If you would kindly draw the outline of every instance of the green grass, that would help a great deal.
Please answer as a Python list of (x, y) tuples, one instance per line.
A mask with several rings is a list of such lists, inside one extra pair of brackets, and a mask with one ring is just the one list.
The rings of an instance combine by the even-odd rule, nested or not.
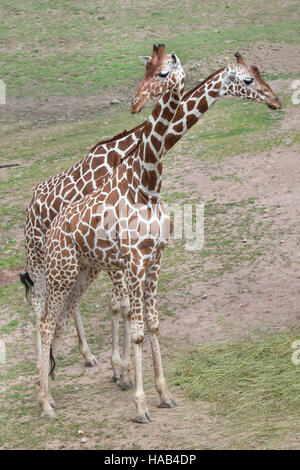
[[(176, 240), (164, 249), (163, 266), (159, 280), (159, 291), (167, 291), (171, 286), (183, 295), (186, 287), (193, 282), (206, 282), (219, 279), (226, 273), (234, 272), (240, 267), (254, 268), (264, 256), (269, 253), (276, 255), (275, 249), (277, 237), (285, 238), (288, 229), (284, 227), (279, 231), (274, 232), (273, 227), (275, 214), (278, 209), (277, 205), (268, 209), (269, 219), (263, 217), (266, 212), (266, 208), (258, 203), (254, 197), (230, 203), (220, 203), (216, 200), (206, 201), (204, 207), (204, 244), (202, 249), (195, 252), (186, 250), (186, 240)], [(192, 203), (202, 202), (194, 198), (188, 199), (188, 194), (183, 193), (179, 200), (177, 191), (175, 194), (169, 193), (171, 204), (174, 200)], [(184, 261), (187, 267), (182, 275), (178, 278), (178, 268)], [(206, 268), (206, 263), (213, 259), (213, 267)], [(290, 229), (296, 231), (296, 227)]]
[(233, 432), (237, 431), (244, 436), (243, 441), (249, 445), (253, 439), (262, 440), (267, 448), (272, 445), (273, 440), (288, 435), (296, 437), (299, 430), (299, 402), (300, 398), (299, 367), (293, 364), (291, 357), (292, 352), (291, 345), (300, 335), (300, 329), (263, 337), (245, 337), (234, 343), (212, 344), (200, 346), (181, 360), (174, 371), (172, 379), (175, 385), (184, 390), (186, 396), (194, 400), (206, 400), (212, 405), (210, 413), (215, 419), (226, 418), (226, 422)]
[(3, 242), (0, 248), (0, 270), (4, 269), (15, 268), (20, 266), (25, 265), (25, 251), (22, 243), (18, 243), (11, 239), (7, 239), (7, 240)]
[(2, 333), (9, 334), (16, 329), (19, 325), (19, 321), (20, 320), (16, 319), (14, 320), (13, 320), (8, 323), (0, 328), (0, 332)]
[[(20, 0), (13, 3), (4, 0), (1, 5), (0, 36), (1, 58), (1, 75), (7, 85), (8, 96), (33, 96), (46, 98), (54, 94), (71, 95), (98, 94), (106, 88), (124, 86), (142, 74), (142, 69), (138, 67), (138, 55), (151, 53), (152, 42), (166, 42), (169, 49), (175, 49), (183, 62), (200, 59), (204, 63), (209, 63), (212, 55), (223, 56), (248, 47), (250, 37), (252, 45), (258, 42), (270, 43), (282, 42), (296, 44), (299, 38), (297, 30), (297, 5), (285, 6), (278, 0), (272, 2), (272, 13), (258, 2), (252, 3), (251, 12), (246, 4), (234, 1), (216, 5), (212, 2), (191, 1), (185, 8), (180, 8), (173, 2), (156, 2), (145, 5), (145, 1), (137, 0), (130, 3), (130, 8), (121, 2), (88, 1), (83, 4), (77, 0), (71, 2)], [(268, 20), (266, 24), (266, 12)]]
[[(9, 158), (17, 158), (24, 162), (31, 163), (38, 160), (40, 165), (44, 165), (47, 172), (55, 170), (62, 160), (62, 165), (67, 166), (73, 160), (65, 161), (69, 158), (76, 158), (76, 162), (85, 156), (92, 147), (105, 136), (115, 135), (125, 128), (130, 129), (145, 120), (148, 113), (147, 111), (142, 113), (137, 117), (131, 115), (126, 111), (115, 108), (106, 112), (105, 122), (101, 114), (93, 120), (87, 119), (83, 121), (57, 124), (52, 124), (47, 126), (43, 125), (32, 128), (32, 123), (28, 121), (23, 122), (22, 125), (14, 125), (0, 130), (0, 139), (5, 140), (3, 146), (0, 151), (0, 160), (5, 162)], [(28, 136), (24, 142), (24, 134)], [(53, 164), (53, 169), (49, 166)], [(30, 172), (30, 167), (26, 170)]]
[[(297, 138), (297, 132), (291, 129), (289, 132), (283, 131), (278, 131), (281, 122), (285, 115), (285, 110), (272, 112), (264, 105), (252, 102), (248, 102), (235, 98), (230, 97), (219, 101), (205, 115), (202, 119), (200, 126), (195, 125), (183, 140), (182, 149), (183, 153), (187, 151), (193, 151), (195, 156), (203, 160), (208, 159), (212, 159), (220, 160), (226, 157), (237, 155), (250, 154), (254, 154), (258, 152), (269, 151), (285, 143), (290, 139), (295, 142)], [(276, 128), (277, 132), (273, 132)]]

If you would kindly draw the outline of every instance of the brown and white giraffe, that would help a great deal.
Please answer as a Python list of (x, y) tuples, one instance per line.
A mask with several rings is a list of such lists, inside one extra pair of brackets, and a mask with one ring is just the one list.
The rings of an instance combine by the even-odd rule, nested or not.
[[(145, 125), (143, 123), (130, 131), (120, 134), (109, 140), (101, 142), (91, 149), (87, 157), (70, 169), (38, 186), (27, 210), (27, 217), (25, 235), (29, 265), (33, 273), (34, 280), (42, 278), (42, 286), (44, 287), (43, 239), (45, 232), (58, 212), (67, 204), (81, 197), (102, 184), (104, 179), (114, 171), (122, 161), (127, 158), (137, 145)], [(237, 53), (237, 65), (231, 64), (212, 74), (184, 96), (173, 119), (166, 136), (164, 152), (168, 151), (203, 114), (217, 99), (225, 94), (249, 99), (267, 104), (271, 109), (277, 109), (281, 107), (280, 102), (273, 92), (268, 84), (263, 81), (257, 67), (246, 65), (241, 55)], [(115, 379), (120, 376), (118, 368), (120, 362), (118, 332), (118, 316), (121, 309), (125, 320), (124, 332), (128, 331), (128, 325), (126, 313), (128, 309), (128, 299), (122, 272), (115, 271), (110, 273), (114, 285), (111, 301), (111, 308), (113, 328), (113, 349), (112, 362)], [(93, 364), (94, 358), (89, 361), (87, 357), (92, 357), (86, 342), (78, 309), (74, 314), (81, 345), (84, 344), (87, 363)], [(122, 366), (124, 378), (119, 384), (127, 389), (130, 383), (124, 362)], [(123, 345), (124, 349), (123, 358), (128, 356), (128, 336)], [(42, 298), (44, 298), (44, 288), (41, 288)], [(136, 111), (133, 102), (132, 111)], [(36, 309), (40, 312), (41, 308)]]
[[(92, 148), (87, 157), (70, 169), (40, 184), (35, 188), (33, 196), (26, 212), (25, 237), (25, 245), (27, 253), (27, 265), (32, 274), (33, 282), (27, 271), (19, 276), (26, 287), (26, 296), (28, 297), (34, 286), (32, 300), (38, 322), (40, 315), (44, 308), (45, 298), (44, 253), (44, 236), (51, 223), (60, 210), (68, 203), (80, 199), (85, 195), (100, 187), (103, 182), (120, 163), (121, 159), (132, 153), (139, 141), (142, 133), (132, 134), (136, 127), (129, 133), (125, 131), (117, 136), (118, 142), (116, 146), (115, 138), (103, 141)], [(118, 338), (119, 324), (119, 312), (122, 311), (124, 322), (124, 350), (129, 350), (126, 345), (130, 344), (129, 333), (128, 310), (129, 306), (128, 295), (122, 274), (115, 272), (110, 273), (114, 287), (110, 303), (110, 309), (112, 318), (113, 344), (112, 365), (115, 372), (114, 379), (119, 380), (121, 375), (117, 372), (121, 362), (119, 351), (119, 343), (114, 340)], [(78, 309), (71, 300), (65, 306), (65, 316), (61, 320), (63, 324), (69, 316), (73, 315), (78, 335), (81, 352), (85, 359), (85, 365), (91, 367), (98, 363), (90, 351)], [(139, 107), (139, 111), (148, 100), (158, 95), (160, 85), (157, 81), (157, 77), (152, 77), (149, 69), (143, 82), (143, 89), (142, 96), (148, 95)], [(121, 388), (126, 389), (132, 386), (131, 382), (126, 380), (125, 376), (126, 364), (123, 363), (123, 380), (118, 382)], [(38, 370), (41, 356), (41, 337), (37, 328), (38, 338)], [(154, 45), (154, 55), (157, 51), (158, 46)], [(144, 55), (141, 61), (146, 62)]]
[(83, 291), (101, 270), (110, 271), (120, 270), (124, 271), (127, 288), (129, 293), (131, 333), (134, 344), (135, 360), (135, 399), (137, 411), (135, 422), (150, 422), (150, 416), (146, 404), (142, 378), (142, 345), (144, 337), (143, 310), (144, 302), (148, 329), (150, 333), (157, 391), (161, 397), (161, 407), (174, 407), (175, 403), (167, 387), (163, 374), (158, 338), (158, 319), (156, 295), (161, 255), (170, 229), (170, 220), (165, 212), (160, 200), (162, 169), (161, 157), (166, 133), (183, 95), (184, 83), (184, 73), (179, 60), (175, 54), (166, 55), (164, 45), (158, 45), (154, 50), (151, 60), (147, 61), (145, 78), (134, 100), (134, 105), (138, 111), (144, 104), (144, 87), (150, 76), (156, 76), (156, 85), (152, 79), (151, 95), (162, 96), (155, 107), (146, 124), (138, 146), (133, 154), (118, 166), (102, 188), (63, 209), (53, 222), (45, 237), (46, 304), (39, 323), (42, 340), (42, 358), (40, 378), (39, 401), (43, 409), (43, 416), (55, 417), (52, 406), (54, 403), (49, 391), (49, 359), (51, 345), (60, 332), (58, 321), (64, 313), (66, 302), (78, 302)]

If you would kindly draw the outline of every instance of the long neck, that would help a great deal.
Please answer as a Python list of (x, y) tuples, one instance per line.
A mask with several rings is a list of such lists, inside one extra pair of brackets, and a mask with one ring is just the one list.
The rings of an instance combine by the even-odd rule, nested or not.
[(135, 196), (136, 202), (143, 200), (149, 202), (158, 200), (160, 196), (162, 173), (162, 164), (161, 160), (163, 155), (164, 145), (164, 141), (170, 126), (182, 97), (184, 85), (183, 86), (183, 79), (179, 86), (173, 90), (165, 93), (156, 105), (147, 122), (145, 125), (141, 143), (137, 149), (137, 153), (132, 161), (133, 176), (131, 181), (132, 187), (135, 191)]
[(214, 103), (218, 97), (223, 96), (226, 88), (225, 82), (226, 76), (226, 68), (222, 68), (208, 77), (195, 88), (186, 94), (179, 105), (167, 133), (164, 143), (163, 155), (170, 150), (175, 144), (201, 117)]

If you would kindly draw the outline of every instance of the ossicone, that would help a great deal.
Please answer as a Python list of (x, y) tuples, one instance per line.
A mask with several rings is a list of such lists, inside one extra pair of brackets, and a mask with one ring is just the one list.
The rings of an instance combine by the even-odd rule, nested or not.
[(236, 57), (237, 61), (237, 63), (241, 65), (246, 66), (246, 64), (242, 56), (239, 52), (237, 52), (233, 55)]

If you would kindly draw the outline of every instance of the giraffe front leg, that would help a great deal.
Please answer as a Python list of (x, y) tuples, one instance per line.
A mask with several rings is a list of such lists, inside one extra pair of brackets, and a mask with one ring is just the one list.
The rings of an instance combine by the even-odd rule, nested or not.
[(150, 333), (150, 338), (153, 360), (156, 389), (160, 397), (160, 403), (159, 407), (164, 408), (172, 408), (177, 405), (168, 389), (164, 375), (163, 370), (160, 348), (158, 336), (159, 328), (159, 321), (157, 305), (157, 283), (159, 275), (160, 265), (160, 257), (156, 262), (147, 272), (145, 284), (145, 291), (144, 295), (145, 301), (146, 316), (147, 326)]
[(142, 366), (142, 345), (143, 339), (141, 339), (141, 332), (139, 332), (138, 337), (141, 342), (139, 343), (135, 341), (134, 344), (135, 369), (135, 401), (137, 414), (133, 421), (138, 423), (145, 424), (151, 422), (151, 417), (148, 409), (146, 403), (145, 395), (143, 387)]
[[(112, 357), (111, 362), (114, 373), (113, 378), (117, 382), (119, 387), (123, 390), (130, 390), (133, 386), (131, 379), (130, 345), (130, 305), (128, 293), (124, 279), (124, 275), (122, 271), (111, 271), (109, 274), (113, 283), (112, 296), (111, 294), (110, 308), (112, 320)], [(123, 318), (123, 348), (122, 359), (120, 358), (119, 347), (119, 320), (120, 310)]]
[(42, 343), (40, 330), (38, 324), (37, 326), (37, 361), (36, 366), (38, 373), (39, 374), (40, 374), (42, 358)]
[(153, 359), (155, 378), (156, 389), (160, 397), (160, 403), (159, 408), (174, 408), (177, 404), (168, 389), (164, 376), (162, 364), (161, 355), (158, 337), (158, 331), (153, 331), (152, 332), (150, 328), (150, 339)]
[(119, 382), (121, 378), (121, 374), (120, 370), (121, 360), (119, 350), (119, 323), (120, 303), (116, 293), (115, 288), (113, 288), (110, 303), (110, 310), (112, 325), (112, 350), (111, 363), (113, 371), (113, 381)]
[(123, 318), (123, 349), (121, 367), (121, 379), (118, 385), (123, 390), (128, 390), (133, 388), (133, 384), (131, 378), (131, 362), (130, 357), (131, 335), (130, 305), (128, 294), (123, 298), (121, 302), (121, 310)]
[[(136, 268), (135, 270), (131, 270), (127, 276), (127, 284), (129, 293), (131, 313), (131, 334), (134, 345), (135, 373), (135, 401), (137, 414), (133, 420), (138, 423), (147, 423), (151, 422), (150, 414), (146, 403), (146, 399), (143, 386), (142, 359), (142, 346), (144, 338), (143, 309), (143, 294), (145, 273), (142, 267)], [(133, 271), (138, 274), (134, 276)]]

